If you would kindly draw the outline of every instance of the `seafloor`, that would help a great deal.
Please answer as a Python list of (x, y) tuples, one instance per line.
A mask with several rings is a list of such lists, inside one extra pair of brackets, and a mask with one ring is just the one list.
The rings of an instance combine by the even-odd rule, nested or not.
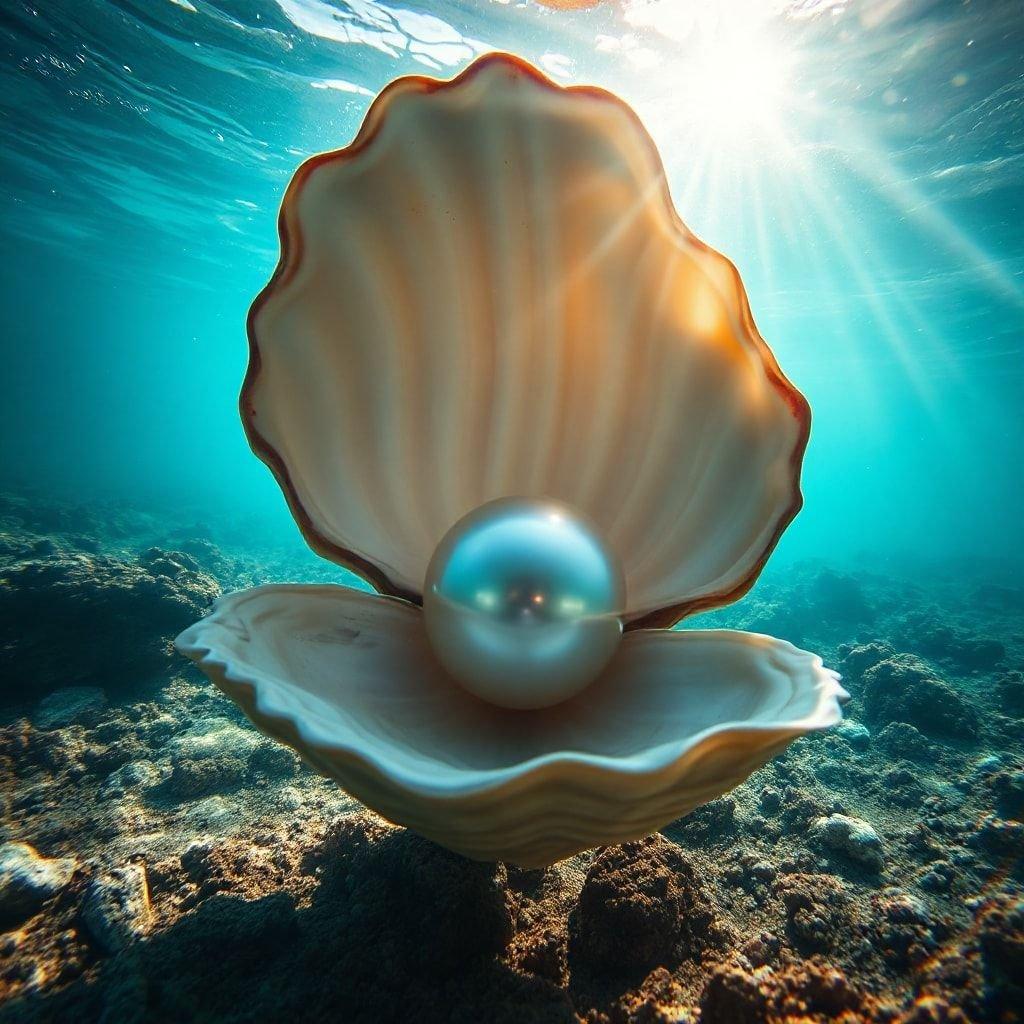
[(852, 692), (845, 725), (830, 734), (805, 738), (735, 791), (646, 840), (582, 855), (541, 872), (470, 862), (377, 818), (246, 724), (234, 707), (168, 645), (221, 591), (271, 579), (327, 579), (336, 574), (296, 545), (263, 543), (257, 522), (176, 522), (119, 505), (71, 506), (33, 495), (0, 497), (0, 809), (0, 1021), (136, 1021), (701, 1021), (707, 1024), (786, 1021), (1011, 1022), (1024, 1020), (1024, 676), (1024, 590), (993, 567), (864, 564), (852, 571), (809, 562), (770, 576), (741, 604), (703, 620), (773, 633), (823, 653)]

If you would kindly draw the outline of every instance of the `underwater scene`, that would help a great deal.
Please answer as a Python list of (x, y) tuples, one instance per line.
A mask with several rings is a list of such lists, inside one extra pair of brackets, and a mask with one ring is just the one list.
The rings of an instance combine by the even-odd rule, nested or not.
[(1024, 5), (1014, 0), (9, 0), (0, 12), (0, 353), (0, 1022), (550, 1022), (560, 1024), (1010, 1024), (1024, 1020), (1024, 139)]

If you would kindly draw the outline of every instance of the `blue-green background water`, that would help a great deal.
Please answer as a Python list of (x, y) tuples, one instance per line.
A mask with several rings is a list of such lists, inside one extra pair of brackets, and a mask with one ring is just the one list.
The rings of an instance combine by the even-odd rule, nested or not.
[(484, 49), (514, 50), (565, 83), (592, 82), (614, 89), (637, 107), (659, 143), (681, 216), (698, 234), (738, 263), (758, 322), (785, 371), (808, 396), (816, 416), (804, 476), (806, 504), (776, 558), (980, 560), (1013, 574), (1020, 562), (1021, 406), (1024, 387), (1024, 4), (879, 0), (708, 3), (620, 0), (576, 13), (499, 0), (139, 0), (11, 1), (0, 15), (0, 290), (0, 486), (264, 517), (273, 528), (294, 533), (275, 483), (245, 446), (235, 402), (246, 359), (245, 310), (276, 262), (275, 215), (286, 182), (304, 156), (349, 142), (374, 92), (399, 73), (452, 75)]

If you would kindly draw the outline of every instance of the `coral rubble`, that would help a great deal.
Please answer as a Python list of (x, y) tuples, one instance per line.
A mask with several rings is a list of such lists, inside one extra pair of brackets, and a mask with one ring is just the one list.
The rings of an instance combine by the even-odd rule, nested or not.
[(764, 1024), (825, 1024), (1007, 1024), (1024, 1019), (1024, 605), (1011, 585), (978, 577), (973, 606), (963, 606), (964, 581), (925, 591), (892, 575), (808, 563), (763, 581), (747, 600), (706, 618), (711, 625), (767, 628), (824, 650), (853, 696), (841, 729), (800, 740), (737, 789), (647, 839), (582, 854), (542, 871), (471, 862), (378, 819), (303, 765), (290, 750), (259, 735), (190, 666), (170, 656), (166, 640), (219, 592), (271, 578), (315, 578), (302, 552), (260, 548), (226, 524), (169, 523), (138, 512), (79, 509), (0, 497), (0, 604), (5, 687), (0, 705), (0, 1021), (286, 1020)]

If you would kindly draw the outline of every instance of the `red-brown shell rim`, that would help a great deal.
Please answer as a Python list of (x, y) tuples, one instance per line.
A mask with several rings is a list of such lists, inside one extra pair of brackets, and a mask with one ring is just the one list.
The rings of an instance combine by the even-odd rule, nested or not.
[(522, 58), (507, 53), (495, 52), (482, 55), (452, 79), (442, 80), (420, 75), (403, 76), (390, 82), (373, 100), (355, 137), (350, 145), (310, 157), (299, 166), (283, 196), (278, 221), (281, 256), (269, 281), (252, 302), (247, 318), (249, 361), (239, 399), (240, 414), (247, 439), (254, 453), (270, 468), (308, 545), (318, 554), (355, 572), (384, 594), (422, 605), (422, 595), (394, 583), (381, 568), (354, 552), (342, 547), (321, 534), (299, 499), (288, 470), (278, 451), (257, 431), (251, 394), (263, 363), (254, 326), (257, 314), (277, 288), (285, 285), (302, 259), (303, 239), (295, 210), (301, 189), (314, 170), (329, 162), (353, 159), (374, 140), (391, 100), (402, 92), (415, 91), (427, 94), (460, 86), (494, 63), (530, 78), (549, 89), (581, 95), (617, 106), (629, 117), (648, 146), (661, 183), (664, 204), (683, 239), (725, 263), (733, 279), (743, 327), (761, 359), (766, 375), (799, 423), (799, 434), (789, 461), (793, 481), (791, 502), (780, 518), (764, 550), (745, 577), (727, 590), (711, 593), (657, 609), (627, 623), (627, 629), (671, 627), (687, 615), (724, 606), (742, 597), (753, 585), (786, 528), (803, 505), (800, 481), (802, 459), (809, 438), (811, 413), (807, 401), (782, 372), (768, 346), (756, 328), (739, 272), (730, 260), (696, 237), (680, 218), (672, 199), (659, 151), (636, 112), (616, 95), (595, 86), (560, 86)]

